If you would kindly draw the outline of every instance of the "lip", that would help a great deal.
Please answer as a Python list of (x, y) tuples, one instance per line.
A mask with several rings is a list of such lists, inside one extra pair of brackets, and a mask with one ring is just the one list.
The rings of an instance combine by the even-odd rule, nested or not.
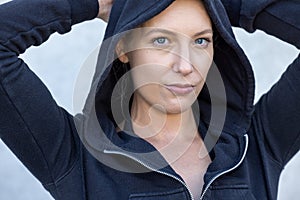
[(172, 84), (168, 85), (165, 85), (166, 89), (167, 89), (173, 93), (174, 94), (179, 95), (181, 96), (186, 95), (194, 91), (194, 86), (189, 84)]

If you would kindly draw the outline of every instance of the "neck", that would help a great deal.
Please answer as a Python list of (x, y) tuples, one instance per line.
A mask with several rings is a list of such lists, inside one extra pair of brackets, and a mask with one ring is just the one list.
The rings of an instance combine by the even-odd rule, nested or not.
[(198, 132), (198, 127), (195, 121), (193, 113), (191, 108), (190, 108), (184, 112), (182, 112), (175, 114), (171, 114), (166, 112), (162, 109), (158, 107), (152, 107), (133, 101), (131, 113), (132, 119), (133, 129), (135, 133), (140, 137), (144, 139), (154, 146), (164, 157), (169, 163), (174, 163), (179, 159), (187, 152), (192, 148), (194, 153), (198, 154), (203, 146), (204, 147), (203, 141)]
[(172, 142), (177, 141), (181, 143), (189, 143), (199, 136), (198, 132), (198, 128), (191, 108), (183, 112), (177, 113), (167, 113), (161, 108), (157, 106), (150, 106), (133, 101), (131, 112), (133, 128), (135, 133), (140, 137), (146, 140), (155, 146), (161, 148), (168, 145)]

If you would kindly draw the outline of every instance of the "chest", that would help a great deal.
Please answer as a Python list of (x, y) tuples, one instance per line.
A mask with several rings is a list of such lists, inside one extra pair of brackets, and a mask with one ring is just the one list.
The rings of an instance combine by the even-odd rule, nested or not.
[(171, 166), (175, 171), (177, 173), (182, 177), (186, 184), (189, 189), (193, 195), (195, 199), (199, 199), (201, 195), (203, 186), (204, 184), (204, 176), (211, 161), (210, 157), (208, 155), (204, 158), (200, 158), (198, 152), (200, 151), (187, 151), (187, 152), (174, 162), (170, 164)]
[[(187, 192), (182, 188), (180, 183), (167, 176), (153, 172), (144, 174), (134, 173), (127, 173), (119, 170), (115, 170), (103, 164), (87, 153), (81, 162), (77, 162), (69, 173), (55, 186), (56, 188), (53, 193), (59, 192), (58, 195), (63, 199), (72, 199), (76, 200), (89, 199), (131, 200), (187, 200)], [(241, 199), (254, 200), (255, 198), (252, 192), (256, 193), (260, 198), (274, 199), (276, 198), (267, 198), (267, 194), (254, 189), (251, 192), (249, 186), (240, 183), (247, 182), (245, 177), (241, 177), (241, 174), (250, 173), (245, 170), (247, 169), (261, 175), (252, 164), (245, 166), (246, 162), (229, 175), (225, 175), (218, 179), (218, 187), (209, 188), (203, 200), (218, 199)], [(208, 164), (203, 165), (203, 159), (198, 161), (192, 155), (188, 156), (183, 156), (171, 165), (177, 172), (183, 178), (193, 194), (196, 200), (196, 194), (200, 194), (202, 187), (198, 181), (200, 179), (195, 177), (203, 177), (205, 172), (197, 174), (199, 168), (204, 169)], [(255, 184), (250, 187), (257, 185), (257, 188), (262, 188), (264, 184), (260, 178), (261, 176), (257, 176), (252, 180)], [(111, 157), (118, 160), (120, 157)], [(191, 173), (185, 173), (185, 171), (191, 171)], [(193, 184), (196, 189), (193, 189)]]

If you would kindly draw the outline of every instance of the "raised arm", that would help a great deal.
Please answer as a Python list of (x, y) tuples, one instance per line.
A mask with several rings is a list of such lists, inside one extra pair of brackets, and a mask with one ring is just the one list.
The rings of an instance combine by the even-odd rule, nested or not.
[(0, 6), (0, 99), (0, 136), (3, 141), (39, 180), (47, 187), (51, 187), (56, 180), (61, 177), (71, 168), (75, 161), (78, 154), (78, 140), (71, 116), (56, 104), (51, 95), (45, 86), (40, 80), (18, 56), (26, 50), (29, 46), (42, 44), (54, 32), (64, 33), (68, 32), (73, 24), (94, 18), (98, 15), (98, 0), (33, 0), (29, 1), (15, 0)]
[[(264, 141), (272, 156), (284, 166), (300, 149), (300, 68), (300, 58), (298, 54), (298, 57), (288, 68), (281, 78), (266, 95), (263, 96), (256, 106), (256, 112), (255, 116), (259, 121), (264, 129)], [(278, 1), (269, 6), (259, 14), (254, 22), (254, 27), (263, 30), (267, 33), (275, 36), (295, 46), (300, 49), (300, 1), (296, 0), (285, 0), (283, 1)], [(269, 70), (271, 66), (266, 66)]]
[(299, 9), (300, 1), (296, 0), (257, 0), (253, 1), (245, 0), (221, 0), (227, 12), (231, 22), (233, 26), (239, 27), (243, 28), (249, 32), (253, 32), (257, 29), (264, 31), (269, 34), (274, 36), (295, 46), (300, 50), (300, 42), (299, 38), (300, 32), (300, 14)]
[[(262, 97), (256, 105), (253, 117), (253, 123), (254, 133), (264, 145), (272, 157), (280, 163), (282, 167), (299, 151), (300, 147), (300, 59), (299, 55), (292, 64), (288, 68), (281, 78), (272, 88), (269, 92)], [(262, 30), (271, 35), (272, 35), (300, 48), (300, 0), (259, 0), (255, 1), (241, 0), (222, 0), (230, 17), (232, 23), (236, 26), (241, 27), (251, 32), (257, 29)], [(270, 70), (271, 66), (265, 66), (266, 70)]]

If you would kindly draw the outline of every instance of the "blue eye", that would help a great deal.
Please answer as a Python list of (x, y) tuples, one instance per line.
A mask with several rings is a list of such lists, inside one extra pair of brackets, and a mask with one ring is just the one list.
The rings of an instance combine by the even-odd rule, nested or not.
[(155, 41), (153, 41), (155, 45), (164, 45), (168, 43), (168, 39), (164, 37), (160, 37), (155, 39), (153, 40)]
[(208, 45), (209, 41), (207, 39), (201, 38), (199, 38), (195, 40), (195, 44), (198, 45), (203, 46), (201, 47), (206, 47)]

